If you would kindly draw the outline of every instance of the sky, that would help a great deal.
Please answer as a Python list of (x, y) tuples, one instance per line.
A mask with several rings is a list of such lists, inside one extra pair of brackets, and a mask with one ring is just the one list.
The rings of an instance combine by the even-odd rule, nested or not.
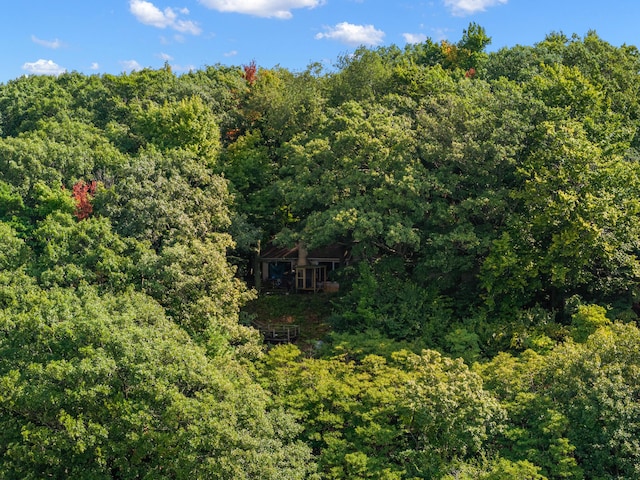
[(593, 29), (604, 40), (616, 46), (624, 44), (640, 46), (640, 1), (635, 0), (322, 0), (3, 0), (0, 10), (0, 84), (24, 75), (45, 74), (56, 75), (68, 70), (89, 74), (118, 74), (144, 68), (160, 68), (167, 62), (177, 74), (218, 64), (240, 67), (254, 61), (259, 67), (270, 68), (278, 66), (297, 72), (319, 62), (329, 69), (360, 45), (372, 47), (396, 45), (400, 47), (425, 40), (457, 42), (471, 21), (483, 27), (492, 39), (489, 51), (517, 45), (533, 45), (552, 32), (582, 35)]

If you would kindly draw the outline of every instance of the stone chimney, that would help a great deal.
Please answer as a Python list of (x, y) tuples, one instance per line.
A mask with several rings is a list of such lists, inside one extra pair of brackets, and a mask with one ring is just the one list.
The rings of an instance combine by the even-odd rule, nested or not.
[(307, 259), (308, 252), (304, 243), (302, 242), (298, 242), (298, 261), (297, 266), (305, 266), (308, 264)]

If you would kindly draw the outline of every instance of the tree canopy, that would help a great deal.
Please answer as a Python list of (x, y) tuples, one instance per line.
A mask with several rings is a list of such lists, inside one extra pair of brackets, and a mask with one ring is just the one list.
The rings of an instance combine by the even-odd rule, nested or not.
[[(119, 75), (64, 74), (18, 78), (0, 86), (0, 479), (80, 478), (329, 479), (532, 479), (628, 479), (640, 477), (639, 423), (640, 200), (640, 54), (635, 46), (613, 46), (591, 31), (582, 36), (553, 33), (534, 45), (486, 51), (492, 40), (484, 28), (472, 22), (457, 42), (428, 40), (403, 47), (358, 48), (327, 71), (317, 63), (298, 73), (279, 67), (213, 65), (177, 76), (168, 66)], [(256, 257), (266, 243), (291, 248), (342, 247), (348, 260), (331, 274), (341, 289), (327, 297), (331, 333), (304, 345), (265, 346), (243, 306), (262, 294), (252, 283)]]

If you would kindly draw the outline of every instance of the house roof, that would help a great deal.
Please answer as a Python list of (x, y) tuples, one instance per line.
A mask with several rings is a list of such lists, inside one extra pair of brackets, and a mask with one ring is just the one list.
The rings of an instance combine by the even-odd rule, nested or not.
[(268, 244), (264, 250), (260, 253), (260, 258), (264, 260), (294, 260), (298, 258), (298, 247), (296, 246), (292, 248), (286, 247), (279, 247), (272, 244)]
[(307, 257), (309, 259), (340, 259), (344, 258), (345, 254), (345, 248), (338, 244), (331, 245), (315, 249), (308, 252)]
[[(263, 260), (277, 260), (281, 261), (294, 260), (298, 260), (298, 247), (279, 247), (272, 244), (267, 244), (266, 248), (261, 252), (260, 257)], [(345, 258), (345, 248), (337, 243), (329, 246), (322, 247), (308, 251), (307, 258), (316, 260), (323, 259), (335, 259), (339, 260)]]

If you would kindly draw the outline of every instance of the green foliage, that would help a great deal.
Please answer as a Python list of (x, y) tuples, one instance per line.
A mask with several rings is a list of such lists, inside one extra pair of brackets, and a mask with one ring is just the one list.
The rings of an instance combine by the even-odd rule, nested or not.
[(336, 311), (333, 318), (334, 327), (339, 331), (362, 332), (373, 329), (390, 338), (408, 341), (419, 339), (427, 346), (440, 346), (444, 344), (443, 337), (451, 320), (451, 309), (446, 300), (437, 296), (408, 279), (403, 271), (402, 262), (390, 260), (369, 266), (365, 261), (359, 264), (356, 278), (349, 291), (336, 302)]
[(281, 68), (275, 68), (270, 70), (260, 69), (257, 81), (253, 84), (243, 106), (245, 116), (251, 130), (258, 129), (264, 137), (264, 144), (270, 148), (277, 148), (301, 132), (313, 130), (319, 127), (324, 114), (325, 97), (322, 92), (323, 80), (318, 77), (317, 69), (312, 66), (300, 73), (295, 74)]
[(396, 114), (394, 106), (365, 105), (350, 101), (333, 111), (321, 135), (302, 135), (290, 144), (287, 155), (289, 163), (284, 180), (285, 199), (292, 208), (294, 216), (304, 218), (302, 236), (310, 248), (339, 241), (357, 244), (361, 257), (371, 257), (382, 251), (408, 255), (418, 248), (420, 241), (415, 222), (424, 215), (428, 206), (420, 199), (426, 187), (420, 175), (422, 167), (413, 154), (415, 147), (411, 126), (411, 119), (402, 114)]
[(75, 211), (76, 205), (70, 193), (61, 188), (52, 189), (43, 182), (38, 182), (33, 185), (32, 193), (33, 199), (32, 216), (38, 219), (45, 219), (50, 215), (56, 213), (71, 214)]
[[(640, 476), (637, 312), (640, 243), (639, 122), (640, 54), (635, 46), (612, 46), (590, 31), (583, 37), (553, 33), (537, 44), (485, 52), (491, 40), (482, 27), (472, 22), (459, 40), (355, 50), (326, 73), (316, 63), (301, 73), (262, 68), (249, 83), (239, 67), (211, 66), (177, 76), (168, 67), (120, 75), (86, 76), (78, 73), (20, 78), (0, 87), (0, 478), (64, 478), (483, 479), (636, 478)], [(260, 243), (275, 239), (283, 243), (302, 241), (310, 248), (339, 244), (349, 251), (349, 265), (341, 271), (339, 295), (294, 296), (250, 306), (271, 317), (310, 322), (305, 343), (326, 333), (325, 318), (332, 314), (334, 332), (306, 358), (294, 347), (272, 348), (265, 356), (257, 332), (238, 321), (240, 307), (254, 296), (239, 277), (250, 274)], [(79, 217), (72, 187), (82, 182), (97, 187)]]
[(207, 345), (212, 353), (228, 349), (230, 344), (244, 347), (239, 351), (239, 355), (254, 356), (259, 352), (257, 332), (238, 324), (238, 309), (254, 296), (240, 280), (234, 277), (234, 269), (226, 261), (226, 249), (230, 238), (224, 236), (204, 241), (195, 239), (187, 243), (179, 243), (165, 248), (157, 255), (149, 255), (143, 258), (139, 266), (140, 287), (150, 295), (161, 303), (170, 317), (192, 335), (194, 339)]
[(418, 340), (410, 342), (396, 340), (382, 334), (377, 330), (368, 330), (364, 332), (350, 333), (331, 332), (320, 350), (320, 355), (323, 357), (340, 356), (358, 362), (362, 361), (367, 355), (376, 355), (385, 358), (388, 362), (393, 359), (395, 352), (402, 351), (409, 351), (415, 353), (421, 352), (424, 348), (424, 343)]
[(480, 340), (478, 334), (477, 334), (464, 328), (457, 328), (449, 332), (445, 337), (445, 341), (447, 345), (446, 351), (454, 358), (462, 358), (469, 364), (479, 359), (480, 353)]
[(606, 316), (606, 310), (604, 307), (596, 305), (579, 305), (576, 312), (572, 316), (571, 327), (572, 325), (572, 337), (577, 342), (585, 342), (589, 336), (601, 327), (607, 326), (611, 323)]
[(574, 333), (583, 343), (565, 342), (543, 356), (527, 351), (519, 359), (502, 353), (485, 365), (478, 366), (486, 382), (486, 388), (497, 395), (507, 410), (510, 424), (504, 431), (502, 455), (513, 461), (527, 460), (542, 468), (541, 472), (548, 478), (630, 478), (637, 477), (640, 451), (636, 442), (638, 426), (637, 418), (638, 352), (637, 348), (640, 332), (635, 325), (612, 324), (605, 319), (603, 308), (594, 306), (581, 306), (574, 317), (575, 325)]
[(31, 240), (33, 251), (38, 256), (33, 269), (43, 286), (77, 286), (84, 282), (100, 286), (105, 289), (116, 291), (123, 289), (132, 282), (133, 264), (136, 258), (136, 251), (139, 247), (135, 241), (121, 238), (113, 232), (110, 222), (104, 218), (91, 218), (79, 222), (71, 214), (58, 211), (49, 215), (36, 226)]
[[(88, 283), (110, 291), (121, 291), (131, 286), (149, 293), (163, 303), (171, 317), (191, 332), (210, 342), (212, 350), (228, 348), (230, 341), (240, 345), (253, 344), (248, 350), (255, 350), (255, 336), (237, 326), (237, 309), (249, 296), (228, 264), (225, 254), (234, 244), (227, 234), (230, 222), (230, 199), (225, 181), (210, 170), (219, 156), (220, 142), (217, 120), (200, 95), (186, 95), (199, 89), (180, 81), (168, 70), (148, 71), (118, 77), (106, 76), (102, 79), (71, 75), (32, 81), (74, 94), (75, 102), (64, 109), (65, 115), (43, 115), (24, 125), (20, 136), (8, 137), (0, 141), (0, 174), (3, 202), (2, 219), (15, 227), (33, 253), (28, 269), (43, 286), (77, 287)], [(98, 187), (93, 203), (93, 214), (85, 221), (77, 222), (71, 216), (76, 208), (69, 191), (79, 181), (97, 181)], [(14, 108), (10, 94), (17, 86), (28, 91), (27, 82), (9, 86), (3, 92), (8, 109)], [(138, 143), (134, 149), (124, 148), (122, 141)]]
[[(514, 217), (512, 225), (494, 245), (495, 250), (489, 256), (483, 266), (483, 282), (490, 296), (500, 295), (503, 301), (502, 292), (515, 292), (520, 296), (515, 300), (527, 304), (544, 292), (553, 307), (572, 294), (587, 294), (597, 301), (612, 295), (623, 295), (635, 284), (638, 273), (638, 262), (635, 254), (637, 241), (636, 222), (631, 222), (626, 212), (635, 211), (637, 199), (634, 175), (628, 171), (637, 167), (617, 158), (603, 158), (600, 150), (588, 140), (581, 126), (574, 121), (557, 125), (546, 122), (540, 125), (545, 134), (539, 136), (545, 147), (535, 151), (531, 158), (532, 162), (520, 170), (525, 180), (523, 190), (513, 194), (515, 200), (523, 202), (523, 218)], [(630, 173), (618, 176), (616, 171)]]
[(438, 478), (447, 464), (454, 459), (470, 458), (482, 451), (484, 442), (501, 421), (501, 411), (495, 400), (483, 389), (480, 377), (472, 372), (460, 361), (451, 360), (432, 351), (424, 351), (419, 355), (401, 351), (394, 353), (389, 361), (377, 355), (366, 355), (358, 361), (349, 360), (342, 355), (320, 359), (303, 359), (298, 348), (288, 346), (273, 348), (263, 361), (261, 369), (264, 383), (272, 390), (274, 402), (292, 412), (305, 426), (302, 436), (318, 455), (320, 469), (327, 478)]
[(459, 48), (468, 50), (471, 52), (478, 53), (484, 51), (487, 46), (491, 43), (491, 39), (487, 34), (484, 28), (474, 22), (471, 22), (466, 30), (463, 30), (463, 34), (461, 39), (457, 44)]
[(294, 414), (305, 426), (302, 437), (319, 456), (319, 467), (326, 478), (371, 478), (379, 473), (387, 478), (401, 478), (404, 468), (394, 460), (403, 431), (395, 425), (397, 391), (405, 378), (404, 373), (388, 367), (381, 357), (369, 356), (359, 365), (343, 361), (339, 358), (323, 360), (305, 360), (300, 357), (300, 350), (291, 346), (273, 348), (265, 358), (262, 373), (265, 382), (274, 394), (274, 402)]
[(568, 419), (558, 407), (552, 396), (549, 395), (540, 376), (546, 365), (546, 358), (527, 349), (520, 357), (515, 358), (507, 354), (499, 354), (491, 362), (477, 367), (485, 380), (486, 388), (497, 396), (506, 410), (508, 417), (507, 424), (497, 439), (498, 449), (505, 460), (516, 463), (525, 462), (536, 467), (536, 472), (540, 471), (548, 478), (583, 478), (583, 470), (578, 464), (575, 453), (576, 448), (569, 438), (571, 427)]
[(4, 182), (0, 181), (0, 218), (4, 221), (16, 221), (18, 216), (22, 214), (24, 210), (24, 203), (22, 197), (14, 191), (14, 188), (10, 185)]
[(33, 77), (24, 77), (9, 82), (0, 89), (0, 131), (1, 137), (16, 137), (22, 132), (36, 129), (39, 121), (51, 119), (62, 120), (68, 118), (73, 100), (71, 95), (54, 77), (44, 75)]
[(491, 38), (487, 34), (484, 28), (472, 21), (464, 32), (461, 39), (456, 45), (458, 50), (457, 54), (458, 58), (458, 62), (457, 66), (467, 71), (472, 68), (476, 70), (482, 66), (486, 60), (487, 56), (484, 51), (491, 42)]
[(567, 437), (575, 449), (575, 456), (580, 467), (592, 478), (632, 478), (640, 474), (640, 448), (636, 439), (640, 433), (638, 396), (640, 362), (637, 345), (640, 340), (640, 330), (634, 325), (615, 324), (599, 328), (582, 344), (568, 343), (556, 349), (548, 358), (547, 367), (542, 370), (541, 381), (550, 386), (546, 394), (554, 400), (558, 409), (566, 417), (568, 426)]
[(158, 250), (163, 246), (198, 238), (203, 239), (214, 236), (227, 228), (230, 222), (228, 206), (229, 200), (226, 183), (207, 168), (206, 164), (192, 153), (184, 150), (172, 150), (163, 154), (153, 147), (144, 151), (117, 172), (117, 178), (111, 187), (98, 191), (94, 204), (95, 213), (110, 217), (118, 234), (150, 242), (153, 248)]
[(208, 478), (305, 478), (311, 468), (308, 448), (290, 438), (295, 437), (295, 427), (283, 413), (270, 414), (266, 409), (266, 396), (231, 359), (208, 357), (188, 336), (165, 317), (161, 307), (146, 296), (130, 293), (118, 296), (102, 295), (89, 288), (77, 290), (29, 288), (15, 292), (18, 300), (14, 306), (0, 310), (0, 384), (0, 477), (5, 478), (141, 478), (187, 478), (193, 476)]
[(482, 379), (466, 367), (461, 359), (455, 360), (443, 356), (433, 351), (425, 351), (420, 355), (409, 355), (406, 360), (411, 372), (415, 375), (414, 381), (408, 383), (403, 399), (402, 408), (402, 418), (407, 426), (410, 438), (410, 451), (406, 452), (406, 459), (421, 476), (435, 476), (447, 464), (455, 459), (469, 458), (481, 454), (484, 449), (484, 441), (500, 427), (503, 415), (501, 407), (491, 394), (483, 389)]
[(329, 104), (335, 106), (351, 101), (358, 102), (374, 101), (389, 92), (391, 73), (390, 69), (386, 68), (390, 62), (389, 57), (395, 56), (400, 53), (395, 46), (390, 49), (380, 48), (373, 50), (361, 47), (351, 54), (340, 57), (338, 64), (339, 70), (337, 74), (332, 77), (328, 85), (328, 94)]
[(17, 270), (26, 263), (30, 252), (24, 241), (18, 235), (16, 231), (10, 224), (0, 221), (0, 272), (5, 271), (9, 272)]
[[(512, 208), (509, 193), (515, 184), (515, 166), (521, 153), (522, 143), (531, 127), (524, 113), (525, 101), (519, 88), (508, 82), (495, 82), (490, 90), (487, 84), (476, 81), (462, 83), (455, 94), (445, 92), (423, 100), (417, 119), (418, 151), (429, 172), (429, 214), (421, 222), (422, 244), (414, 276), (428, 285), (435, 284), (442, 293), (454, 297), (456, 304), (470, 303), (481, 294), (476, 280), (478, 269)], [(463, 316), (471, 313), (461, 308)]]
[(530, 81), (532, 77), (539, 73), (542, 65), (547, 64), (552, 64), (560, 60), (552, 54), (541, 49), (530, 46), (517, 45), (509, 48), (502, 48), (495, 52), (489, 54), (483, 73), (485, 79), (494, 81), (502, 77), (515, 82), (522, 83)]
[(547, 478), (539, 473), (540, 468), (526, 460), (514, 462), (500, 457), (496, 459), (486, 460), (479, 465), (475, 463), (463, 463), (452, 467), (453, 473), (444, 476), (441, 480), (511, 480), (515, 479), (520, 480), (547, 480)]
[(134, 125), (133, 132), (161, 150), (165, 151), (178, 148), (194, 153), (203, 163), (211, 165), (215, 163), (219, 148), (219, 132), (214, 115), (199, 97), (193, 97), (176, 103), (166, 103), (159, 105), (152, 103), (142, 105), (140, 111), (136, 112), (139, 117)]
[(247, 132), (227, 147), (221, 159), (219, 168), (225, 178), (229, 180), (229, 189), (234, 199), (234, 224), (240, 230), (236, 236), (240, 248), (249, 251), (256, 248), (258, 241), (263, 239), (267, 240), (287, 225), (288, 219), (283, 208), (284, 198), (281, 189), (276, 183), (278, 166), (271, 157), (269, 147), (265, 144), (265, 140), (259, 130), (253, 130)]

